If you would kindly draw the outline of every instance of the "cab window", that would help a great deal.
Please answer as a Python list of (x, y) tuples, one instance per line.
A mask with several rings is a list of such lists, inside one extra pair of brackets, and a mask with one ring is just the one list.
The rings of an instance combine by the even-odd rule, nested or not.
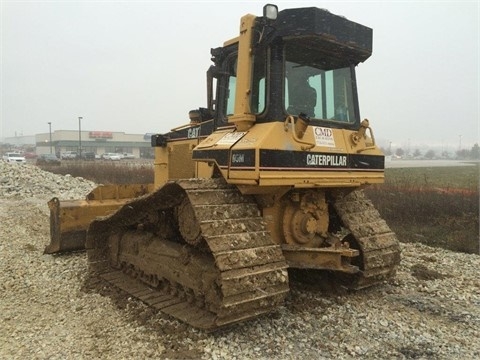
[[(255, 55), (253, 69), (252, 90), (250, 94), (250, 111), (254, 114), (260, 114), (265, 110), (266, 100), (265, 102), (266, 90), (265, 91), (266, 83), (266, 69), (264, 52), (262, 51)], [(228, 65), (228, 79), (227, 84), (228, 88), (226, 98), (226, 115), (229, 116), (234, 114), (237, 76), (236, 78), (237, 70), (237, 61), (236, 57), (232, 57)]]
[(308, 62), (308, 59), (302, 62), (289, 60), (288, 51), (286, 51), (284, 90), (285, 91), (284, 102), (285, 109), (288, 114), (297, 116), (302, 113), (314, 119), (329, 120), (333, 121), (355, 123), (353, 91), (353, 84), (350, 67), (329, 69), (325, 68), (318, 64)]

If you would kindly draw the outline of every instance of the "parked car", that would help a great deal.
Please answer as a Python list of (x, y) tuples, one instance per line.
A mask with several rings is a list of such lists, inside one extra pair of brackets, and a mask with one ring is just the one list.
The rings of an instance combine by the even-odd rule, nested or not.
[(93, 152), (82, 152), (81, 157), (82, 160), (86, 160), (90, 161), (91, 160), (95, 160), (96, 156), (95, 158), (95, 153)]
[(42, 154), (37, 158), (36, 163), (38, 165), (61, 165), (61, 160), (54, 154)]
[(103, 159), (108, 160), (114, 161), (118, 161), (122, 159), (122, 155), (117, 153), (106, 153), (104, 154), (103, 155)]
[(27, 159), (33, 159), (37, 158), (37, 154), (34, 152), (26, 152), (25, 154), (24, 152), (24, 157)]
[(61, 154), (61, 159), (67, 159), (65, 160), (72, 159), (76, 159), (77, 157), (77, 152), (75, 151), (67, 151)]
[(135, 156), (131, 153), (124, 153), (122, 154), (123, 158), (124, 159), (135, 159)]
[(8, 152), (3, 155), (3, 160), (9, 163), (18, 163), (22, 164), (26, 163), (26, 160), (24, 156), (19, 153), (12, 152)]

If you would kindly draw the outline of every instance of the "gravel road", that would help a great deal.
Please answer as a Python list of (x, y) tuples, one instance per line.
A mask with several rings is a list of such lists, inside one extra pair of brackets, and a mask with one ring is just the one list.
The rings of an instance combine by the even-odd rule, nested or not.
[(141, 303), (105, 286), (100, 292), (91, 290), (93, 281), (88, 277), (86, 253), (80, 252), (59, 256), (43, 255), (43, 249), (49, 241), (49, 226), (47, 202), (53, 195), (67, 200), (82, 197), (95, 185), (87, 180), (44, 172), (32, 165), (17, 166), (0, 162), (0, 359), (138, 359), (151, 358), (174, 359), (480, 359), (480, 257), (441, 250), (415, 244), (402, 244), (402, 262), (394, 282), (350, 294), (339, 289), (329, 291), (323, 287), (292, 282), (292, 290), (284, 306), (274, 313), (212, 334), (193, 329), (165, 315), (151, 310)]

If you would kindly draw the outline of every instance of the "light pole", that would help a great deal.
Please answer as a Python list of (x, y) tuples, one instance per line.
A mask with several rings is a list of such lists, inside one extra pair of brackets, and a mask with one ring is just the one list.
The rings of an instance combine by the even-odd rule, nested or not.
[(48, 122), (49, 128), (49, 140), (50, 150), (50, 154), (52, 154), (52, 139), (51, 126), (51, 122)]
[(82, 117), (78, 117), (79, 123), (79, 158), (81, 159), (82, 146), (81, 143), (81, 120), (84, 118)]

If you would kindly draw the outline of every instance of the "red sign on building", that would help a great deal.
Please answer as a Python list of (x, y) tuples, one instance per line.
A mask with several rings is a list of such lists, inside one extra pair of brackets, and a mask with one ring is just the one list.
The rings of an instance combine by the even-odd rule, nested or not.
[(90, 131), (89, 134), (89, 138), (98, 139), (109, 139), (113, 138), (113, 132), (101, 131)]

